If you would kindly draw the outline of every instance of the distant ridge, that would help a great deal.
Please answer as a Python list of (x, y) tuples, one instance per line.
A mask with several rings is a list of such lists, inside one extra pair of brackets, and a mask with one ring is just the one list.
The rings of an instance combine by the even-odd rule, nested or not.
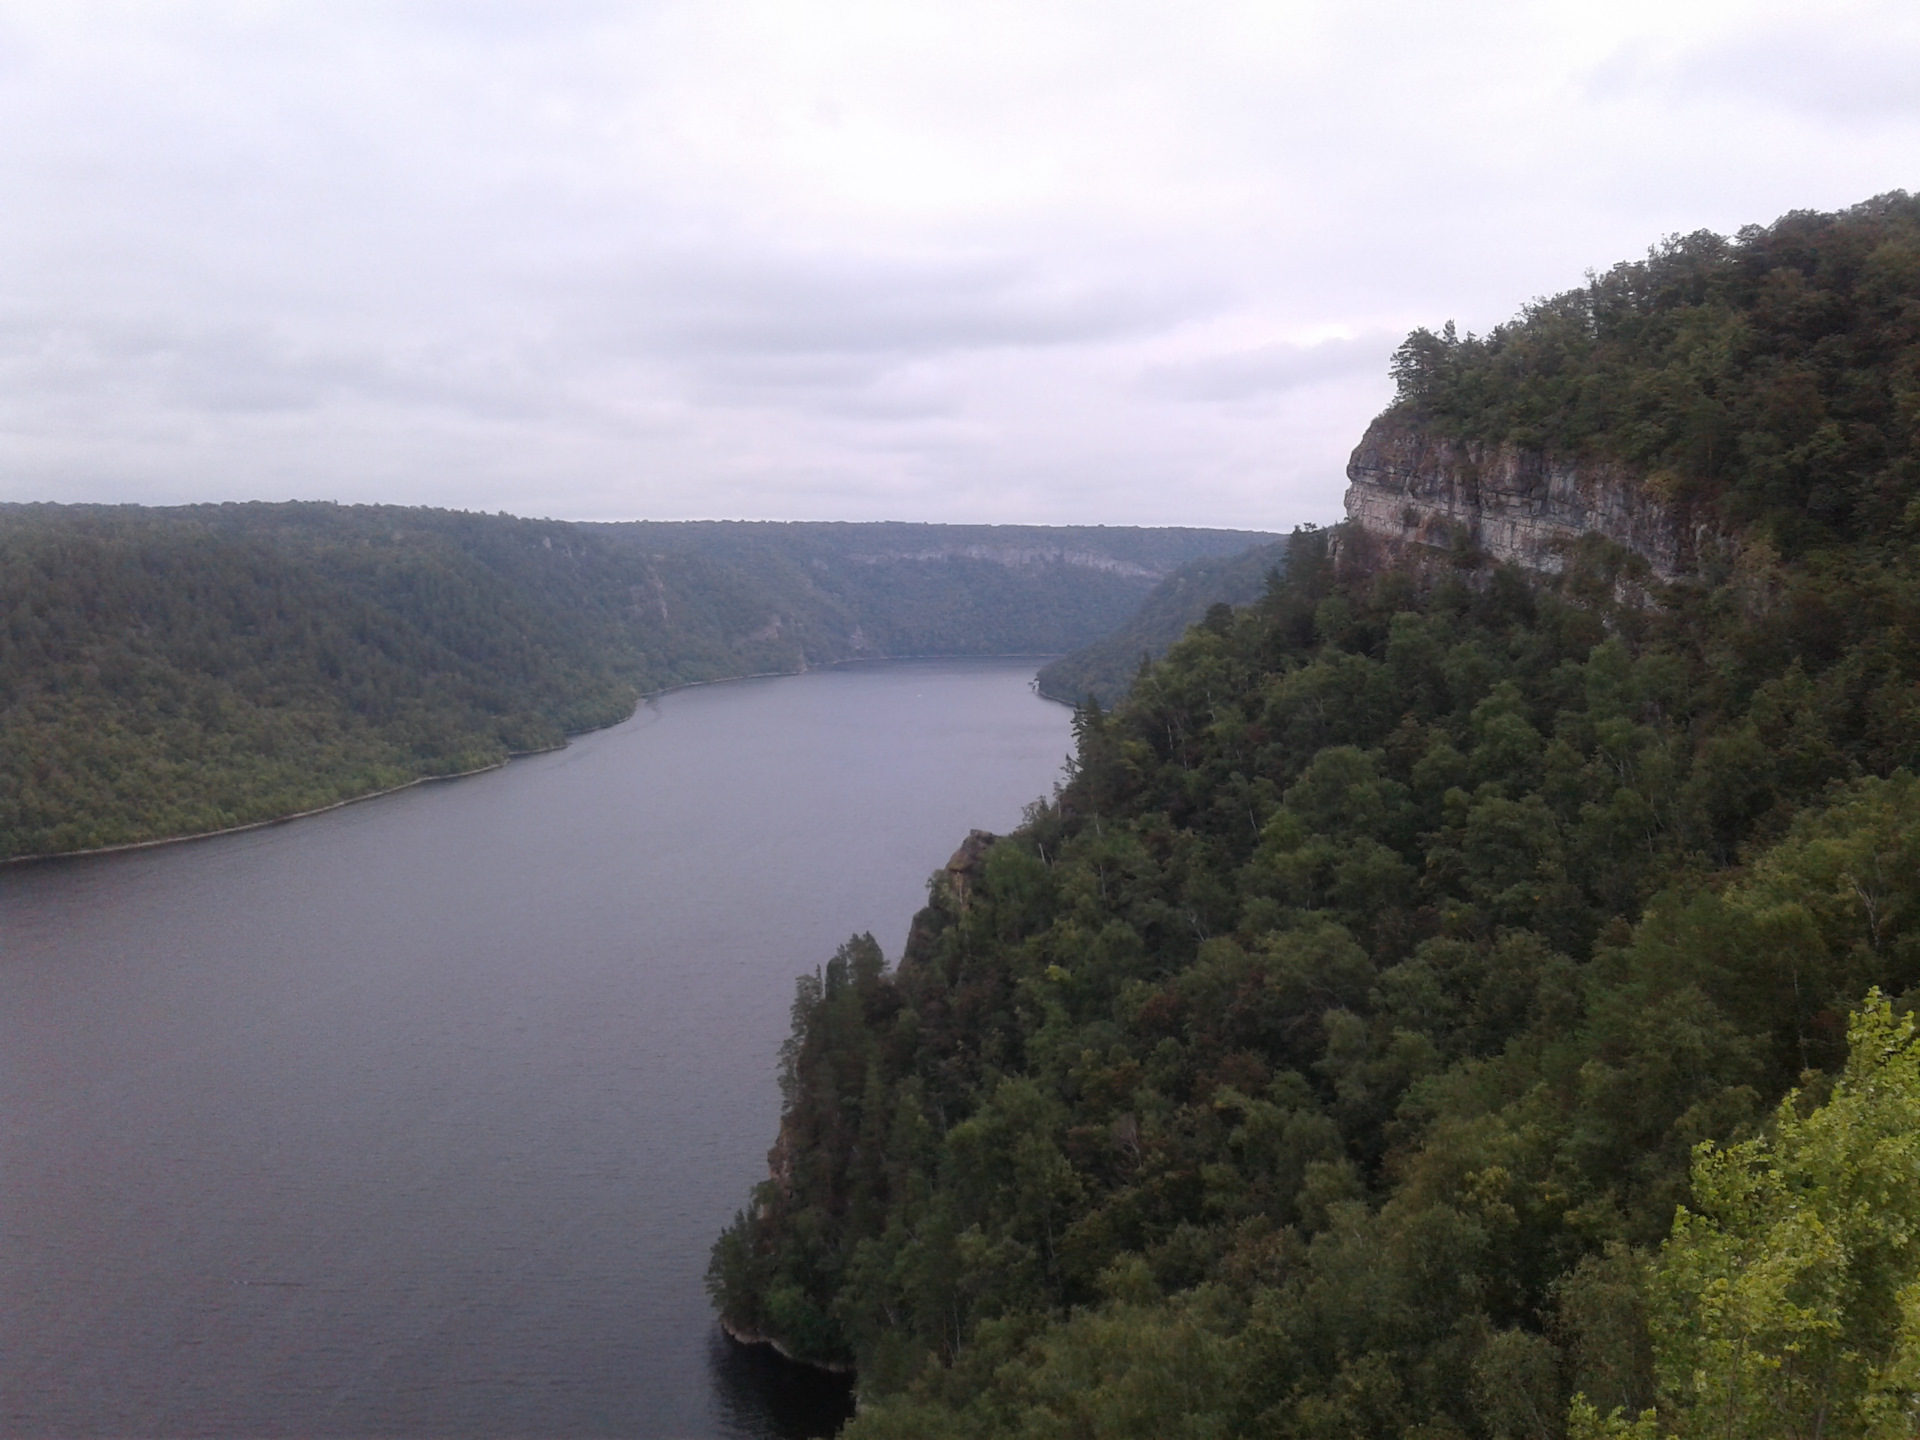
[(1192, 558), (1242, 549), (1258, 535), (1235, 531), (751, 522), (583, 524), (403, 507), (289, 503), (176, 507), (0, 505), (0, 858), (95, 849), (220, 830), (305, 812), (429, 777), (472, 771), (625, 717), (640, 696), (679, 685), (894, 655), (1054, 654), (1080, 647), (1124, 621), (1159, 577)]
[(1138, 611), (1117, 630), (1045, 666), (1037, 677), (1040, 692), (1050, 698), (1076, 705), (1091, 697), (1107, 708), (1117, 703), (1127, 692), (1143, 661), (1158, 659), (1193, 625), (1201, 622), (1214, 605), (1240, 606), (1252, 603), (1265, 592), (1271, 576), (1285, 572), (1287, 543), (1276, 541), (1227, 556), (1207, 556), (1188, 561), (1158, 582), (1143, 600)]

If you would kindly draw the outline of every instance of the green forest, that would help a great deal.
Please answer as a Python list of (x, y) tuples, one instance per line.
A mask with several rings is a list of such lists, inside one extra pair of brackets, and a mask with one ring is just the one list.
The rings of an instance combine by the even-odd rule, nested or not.
[(1248, 604), (1262, 594), (1272, 574), (1285, 566), (1286, 543), (1276, 542), (1222, 557), (1201, 557), (1182, 564), (1155, 585), (1132, 616), (1114, 631), (1042, 667), (1036, 680), (1041, 694), (1069, 705), (1090, 699), (1109, 707), (1123, 697), (1145, 662), (1160, 657), (1214, 606)]
[(1920, 1425), (1920, 731), (1920, 201), (1898, 192), (1836, 214), (1796, 213), (1732, 237), (1678, 236), (1479, 337), (1418, 330), (1394, 358), (1400, 414), (1439, 433), (1627, 462), (1706, 535), (1698, 573), (1661, 585), (1639, 558), (1589, 536), (1552, 578), (1494, 566), (1466, 543), (1388, 564), (1361, 533), (1303, 531), (1253, 603), (1213, 609), (1111, 709), (1081, 708), (1070, 778), (1010, 836), (971, 844), (938, 876), (896, 968), (862, 935), (798, 982), (771, 1173), (714, 1247), (708, 1284), (729, 1329), (856, 1372), (862, 1406), (848, 1437), (1077, 1437), (1897, 1437)]
[(428, 777), (472, 771), (626, 717), (640, 696), (676, 685), (891, 655), (1053, 654), (1084, 645), (1125, 620), (1159, 577), (1191, 557), (1239, 551), (1268, 536), (1217, 530), (722, 523), (580, 524), (396, 507), (292, 503), (178, 507), (0, 505), (0, 860), (200, 833), (301, 812)]

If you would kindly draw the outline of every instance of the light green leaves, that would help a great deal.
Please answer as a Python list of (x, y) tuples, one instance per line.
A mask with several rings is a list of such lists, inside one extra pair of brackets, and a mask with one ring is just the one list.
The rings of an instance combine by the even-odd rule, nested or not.
[[(1812, 1440), (1911, 1437), (1920, 1408), (1920, 1044), (1914, 1023), (1875, 991), (1851, 1022), (1849, 1061), (1828, 1102), (1804, 1114), (1798, 1092), (1781, 1101), (1771, 1135), (1722, 1148), (1705, 1142), (1695, 1150), (1692, 1209), (1682, 1208), (1652, 1272), (1653, 1330), (1664, 1429), (1683, 1440)], [(1576, 1440), (1653, 1436), (1650, 1419), (1603, 1418), (1581, 1397), (1569, 1417)]]

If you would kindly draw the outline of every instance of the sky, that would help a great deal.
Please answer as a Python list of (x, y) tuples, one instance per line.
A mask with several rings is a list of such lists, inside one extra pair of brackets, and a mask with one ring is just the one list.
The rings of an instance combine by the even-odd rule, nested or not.
[(585, 520), (723, 518), (1225, 526), (1272, 530), (1339, 519), (1347, 453), (1391, 395), (1389, 354), (1418, 325), (1481, 331), (1676, 232), (1720, 231), (1920, 185), (1920, 6), (1909, 0), (1550, 0), (893, 1), (366, 0), (0, 3), (0, 500), (175, 503), (288, 498), (415, 504)]

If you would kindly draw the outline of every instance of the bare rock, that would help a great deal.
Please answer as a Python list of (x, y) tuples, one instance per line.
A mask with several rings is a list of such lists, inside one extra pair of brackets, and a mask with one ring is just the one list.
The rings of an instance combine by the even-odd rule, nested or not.
[(1563, 570), (1570, 547), (1583, 536), (1598, 535), (1645, 559), (1654, 578), (1670, 581), (1693, 570), (1697, 554), (1709, 540), (1706, 526), (1696, 526), (1684, 508), (1669, 501), (1647, 479), (1616, 463), (1591, 459), (1571, 460), (1511, 445), (1456, 440), (1405, 414), (1389, 412), (1375, 420), (1350, 458), (1345, 502), (1348, 518), (1391, 550), (1448, 548), (1461, 533), (1493, 559), (1550, 574)]
[(978, 876), (986, 853), (1001, 838), (992, 833), (976, 829), (971, 831), (947, 863), (943, 871), (948, 892), (957, 908), (964, 910), (967, 905), (972, 884)]

